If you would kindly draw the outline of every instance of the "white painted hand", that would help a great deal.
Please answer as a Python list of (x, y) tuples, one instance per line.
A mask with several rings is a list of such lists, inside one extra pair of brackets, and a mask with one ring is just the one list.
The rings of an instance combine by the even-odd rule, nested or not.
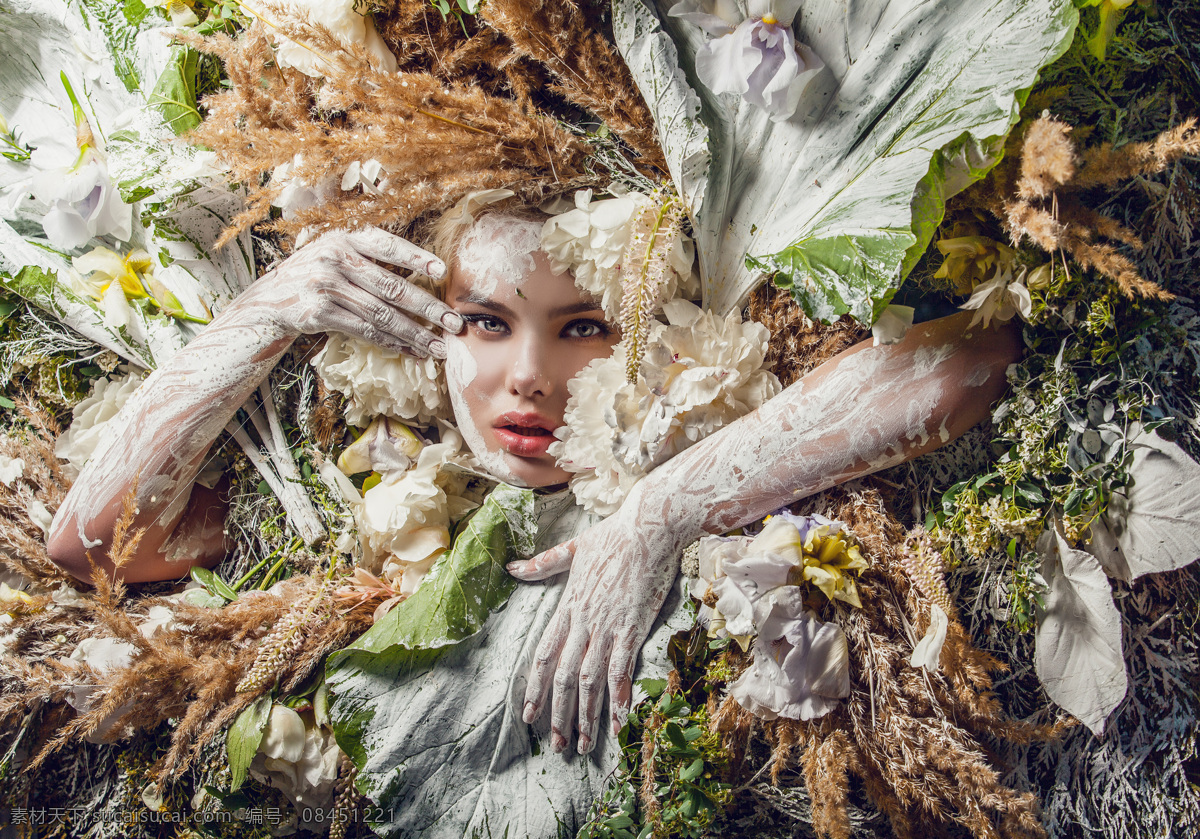
[(593, 748), (601, 705), (607, 688), (614, 731), (619, 729), (628, 714), (632, 692), (632, 676), (638, 653), (662, 606), (677, 572), (682, 549), (690, 540), (679, 527), (671, 527), (651, 512), (658, 506), (636, 489), (618, 512), (573, 539), (526, 561), (510, 563), (508, 570), (521, 580), (540, 580), (572, 569), (565, 593), (540, 641), (526, 693), (523, 719), (530, 724), (540, 715), (552, 690), (552, 748), (559, 753), (568, 745), (577, 719), (579, 732), (578, 751), (583, 755)]
[(434, 332), (413, 319), (420, 318), (456, 333), (462, 329), (462, 318), (434, 296), (371, 260), (375, 259), (438, 279), (446, 274), (446, 266), (440, 259), (405, 240), (374, 227), (356, 230), (330, 232), (304, 246), (274, 270), (263, 276), (233, 305), (243, 310), (259, 312), (284, 334), (310, 334), (333, 331), (357, 337), (395, 351), (445, 358), (445, 345)]

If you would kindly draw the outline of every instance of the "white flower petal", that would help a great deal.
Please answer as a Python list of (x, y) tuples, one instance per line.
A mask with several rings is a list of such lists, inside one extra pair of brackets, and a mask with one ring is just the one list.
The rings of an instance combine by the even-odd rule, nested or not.
[(939, 666), (940, 654), (945, 641), (948, 628), (948, 617), (940, 606), (933, 604), (931, 608), (931, 621), (926, 633), (920, 641), (915, 645), (909, 664), (914, 668), (923, 667), (930, 673), (936, 672)]
[(907, 333), (908, 329), (912, 327), (915, 311), (913, 307), (892, 304), (886, 307), (872, 327), (873, 346), (897, 344)]
[(295, 710), (279, 704), (273, 704), (269, 716), (258, 750), (266, 757), (291, 763), (297, 763), (303, 756), (306, 742), (305, 726), (301, 717)]

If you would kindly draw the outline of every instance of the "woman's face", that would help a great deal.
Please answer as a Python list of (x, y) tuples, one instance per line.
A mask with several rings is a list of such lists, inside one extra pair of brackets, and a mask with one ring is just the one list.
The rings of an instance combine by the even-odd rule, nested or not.
[(446, 289), (446, 302), (462, 316), (467, 325), (461, 335), (445, 335), (448, 350), (447, 379), (456, 419), (467, 443), (481, 464), (496, 477), (513, 484), (536, 487), (565, 483), (569, 476), (546, 451), (555, 438), (552, 431), (563, 424), (568, 395), (567, 382), (590, 361), (609, 355), (620, 336), (605, 323), (602, 309), (576, 287), (570, 274), (553, 275), (545, 254), (538, 248), (541, 223), (505, 217), (485, 216), (464, 239)]

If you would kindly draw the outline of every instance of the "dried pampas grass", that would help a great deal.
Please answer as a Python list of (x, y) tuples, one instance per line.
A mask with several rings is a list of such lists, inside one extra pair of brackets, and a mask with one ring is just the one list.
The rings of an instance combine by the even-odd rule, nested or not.
[(779, 378), (783, 386), (787, 387), (821, 364), (870, 335), (869, 329), (847, 316), (827, 325), (808, 318), (799, 304), (785, 291), (769, 283), (764, 283), (753, 292), (748, 301), (746, 317), (767, 327), (770, 332), (768, 351), (765, 358), (765, 366)]
[(1119, 251), (1113, 241), (1141, 251), (1143, 244), (1137, 235), (1119, 222), (1092, 209), (1083, 199), (1087, 191), (1116, 185), (1135, 177), (1157, 174), (1184, 157), (1200, 154), (1200, 134), (1195, 117), (1164, 132), (1150, 142), (1127, 144), (1115, 149), (1110, 142), (1080, 152), (1071, 138), (1072, 127), (1046, 114), (1031, 122), (1022, 135), (1016, 132), (1010, 137), (1008, 155), (990, 177), (966, 192), (966, 204), (979, 206), (999, 218), (1018, 245), (1026, 237), (1045, 252), (1064, 252), (1083, 268), (1093, 270), (1112, 281), (1125, 296), (1164, 300), (1174, 296), (1142, 275), (1133, 261)]

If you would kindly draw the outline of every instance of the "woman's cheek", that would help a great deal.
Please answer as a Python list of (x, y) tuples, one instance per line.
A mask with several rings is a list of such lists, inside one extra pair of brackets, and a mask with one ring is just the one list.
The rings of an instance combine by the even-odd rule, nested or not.
[(471, 339), (469, 333), (465, 337), (445, 335), (447, 349), (446, 370), (447, 384), (456, 423), (465, 443), (484, 469), (497, 478), (512, 484), (523, 485), (506, 463), (498, 441), (491, 436), (492, 406), (496, 393), (494, 383), (488, 384), (502, 357), (500, 351), (489, 352), (489, 347)]

